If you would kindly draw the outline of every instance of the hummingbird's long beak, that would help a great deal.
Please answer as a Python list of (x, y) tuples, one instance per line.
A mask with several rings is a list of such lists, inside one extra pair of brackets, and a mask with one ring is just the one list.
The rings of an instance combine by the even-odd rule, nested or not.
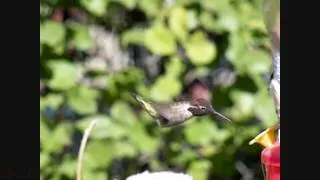
[(216, 115), (227, 121), (232, 122), (230, 119), (223, 115), (219, 113), (212, 108), (211, 107), (211, 111), (210, 111), (213, 116), (217, 116)]

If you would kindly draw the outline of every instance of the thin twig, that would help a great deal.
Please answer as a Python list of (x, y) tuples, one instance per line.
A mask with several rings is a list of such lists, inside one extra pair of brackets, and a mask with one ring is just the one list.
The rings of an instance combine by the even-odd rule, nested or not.
[(98, 120), (93, 120), (86, 129), (82, 139), (81, 142), (81, 143), (78, 155), (77, 168), (76, 172), (77, 176), (77, 180), (81, 180), (81, 176), (82, 174), (81, 169), (82, 171), (82, 165), (84, 152), (86, 145), (88, 139), (91, 132), (97, 121)]

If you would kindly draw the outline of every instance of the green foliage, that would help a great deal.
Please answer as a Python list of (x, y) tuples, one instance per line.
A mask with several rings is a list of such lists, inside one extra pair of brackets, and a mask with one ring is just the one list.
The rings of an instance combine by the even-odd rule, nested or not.
[[(75, 179), (75, 171), (79, 141), (78, 136), (83, 134), (90, 121), (97, 120), (87, 145), (83, 165), (83, 179), (109, 179), (115, 174), (123, 178), (143, 170), (143, 166), (147, 164), (150, 171), (166, 170), (170, 167), (190, 173), (196, 180), (215, 179), (234, 179), (240, 173), (234, 168), (239, 154), (244, 163), (253, 168), (260, 162), (253, 161), (251, 156), (259, 156), (259, 152), (248, 146), (248, 142), (265, 127), (272, 125), (276, 120), (272, 100), (263, 77), (271, 70), (271, 59), (268, 53), (269, 43), (260, 9), (261, 1), (229, 0), (177, 0), (172, 4), (162, 0), (79, 0), (66, 3), (58, 1), (41, 1), (40, 6), (41, 19), (40, 24), (40, 81), (44, 84), (44, 89), (40, 96), (40, 168), (42, 179)], [(232, 119), (235, 123), (229, 125), (221, 124), (211, 117), (194, 118), (179, 128), (160, 129), (148, 114), (137, 107), (136, 102), (129, 96), (129, 92), (136, 92), (153, 101), (170, 101), (187, 91), (187, 83), (190, 78), (201, 78), (220, 68), (220, 62), (226, 58), (232, 65), (237, 76), (235, 82), (227, 88), (217, 87), (211, 91), (214, 105), (219, 111)], [(64, 15), (68, 20), (53, 20), (50, 15), (59, 7), (64, 8), (77, 7), (83, 14)], [(263, 179), (259, 174), (261, 168), (251, 169), (258, 174), (256, 179)], [(95, 26), (101, 26), (105, 34), (99, 34)], [(90, 68), (92, 64), (96, 67), (96, 62), (99, 68)], [(121, 50), (117, 50), (118, 42)], [(162, 72), (160, 64), (165, 68)]]
[(144, 39), (145, 45), (151, 52), (152, 52), (156, 54), (163, 55), (170, 55), (174, 53), (176, 48), (176, 44), (175, 39), (173, 34), (164, 24), (160, 22), (156, 22), (156, 23), (146, 30), (145, 41)]
[(204, 34), (201, 32), (195, 32), (195, 33), (191, 35), (186, 44), (186, 52), (192, 63), (196, 65), (205, 65), (209, 64), (216, 58), (217, 52), (215, 45), (212, 42), (208, 41)]

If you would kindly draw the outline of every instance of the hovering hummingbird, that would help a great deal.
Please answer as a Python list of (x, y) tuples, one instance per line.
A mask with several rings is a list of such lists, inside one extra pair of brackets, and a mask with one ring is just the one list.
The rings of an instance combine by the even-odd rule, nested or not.
[(139, 102), (148, 113), (148, 114), (154, 118), (160, 127), (171, 127), (179, 125), (190, 119), (195, 116), (199, 116), (212, 115), (215, 117), (219, 117), (223, 119), (231, 122), (231, 120), (214, 110), (211, 104), (206, 100), (202, 98), (197, 99), (193, 99), (190, 101), (183, 101), (168, 103), (158, 103), (150, 102), (145, 100), (140, 96), (136, 94), (133, 94), (134, 98)]

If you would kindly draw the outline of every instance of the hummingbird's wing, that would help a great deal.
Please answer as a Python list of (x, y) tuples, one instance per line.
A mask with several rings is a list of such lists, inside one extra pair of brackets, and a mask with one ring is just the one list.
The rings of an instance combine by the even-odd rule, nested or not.
[(188, 102), (176, 102), (178, 103), (166, 104), (153, 104), (153, 106), (157, 111), (159, 115), (157, 119), (158, 125), (160, 125), (162, 127), (171, 127), (179, 125), (190, 119), (193, 115), (188, 109), (190, 107), (190, 103)]
[(154, 118), (155, 118), (159, 115), (158, 114), (157, 110), (153, 107), (152, 103), (145, 100), (141, 97), (138, 95), (134, 94), (134, 98), (138, 101), (140, 105), (142, 105), (144, 109), (148, 112), (148, 114)]

